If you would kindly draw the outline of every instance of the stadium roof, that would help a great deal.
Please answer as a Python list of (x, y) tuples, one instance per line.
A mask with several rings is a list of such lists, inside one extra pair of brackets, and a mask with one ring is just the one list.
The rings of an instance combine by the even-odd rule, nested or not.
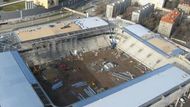
[(133, 24), (135, 25), (130, 25), (125, 27), (125, 28), (134, 33), (139, 37), (141, 37), (141, 38), (145, 35), (151, 32), (150, 30), (146, 28), (141, 25), (137, 24)]
[(154, 71), (148, 73), (135, 79), (128, 82), (124, 83), (121, 85), (113, 88), (94, 96), (89, 98), (89, 99), (81, 101), (77, 103), (73, 104), (73, 107), (122, 107), (134, 107), (145, 106), (149, 105), (149, 103), (156, 101), (164, 95), (167, 94), (177, 87), (186, 83), (190, 81), (190, 75), (178, 68), (170, 64), (168, 64)]
[(21, 58), (17, 52), (3, 52), (5, 53), (0, 53), (0, 107), (43, 107), (43, 104), (40, 99), (37, 95), (33, 89), (31, 85), (36, 83), (36, 81), (34, 77), (29, 70), (27, 66), (26, 66)]
[(95, 28), (96, 27), (104, 26), (108, 25), (108, 23), (100, 18), (96, 17), (87, 17), (89, 18), (77, 19), (73, 22), (78, 25), (83, 29)]
[(153, 49), (164, 56), (168, 57), (172, 56), (176, 56), (184, 52), (183, 50), (177, 47), (171, 42), (163, 38), (158, 34), (152, 32), (148, 29), (144, 27), (143, 26), (138, 24), (133, 24), (135, 25), (130, 25), (125, 27), (124, 30), (129, 34), (134, 37), (138, 40), (142, 42), (146, 45)]
[(47, 37), (55, 36), (55, 35), (67, 33), (72, 32), (79, 31), (83, 29), (88, 29), (97, 27), (106, 26), (108, 25), (108, 23), (100, 18), (96, 17), (89, 17), (87, 18), (79, 19), (68, 21), (64, 21), (57, 23), (53, 23), (42, 25), (31, 27), (20, 29), (16, 31), (16, 33), (18, 37), (18, 39), (22, 42), (38, 39), (44, 38)]

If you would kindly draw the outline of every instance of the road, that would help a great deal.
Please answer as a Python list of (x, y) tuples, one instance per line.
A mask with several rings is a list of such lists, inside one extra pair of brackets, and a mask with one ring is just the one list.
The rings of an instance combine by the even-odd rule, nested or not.
[[(45, 9), (41, 7), (38, 7), (34, 9), (26, 10), (22, 10), (22, 17), (25, 18), (25, 17), (37, 15), (50, 12), (60, 10), (61, 6), (56, 6), (58, 7), (54, 7), (49, 9)], [(1, 15), (1, 20), (6, 20), (17, 19), (21, 17), (20, 12), (21, 11), (16, 11), (12, 12), (1, 12), (0, 17)]]
[(67, 13), (65, 14), (61, 14), (49, 17), (47, 17), (39, 19), (29, 21), (18, 23), (11, 24), (7, 25), (4, 25), (0, 26), (0, 33), (5, 32), (6, 32), (18, 29), (18, 28), (22, 28), (31, 26), (43, 24), (52, 22), (60, 20), (69, 20), (76, 19), (78, 17), (82, 17), (82, 16), (71, 13)]
[(21, 13), (20, 11), (22, 11), (22, 15), (23, 17), (23, 18), (32, 16), (37, 15), (38, 15), (49, 12), (56, 11), (60, 10), (62, 7), (81, 7), (87, 3), (93, 0), (84, 1), (86, 0), (78, 0), (78, 2), (76, 3), (72, 2), (74, 3), (72, 3), (65, 1), (58, 6), (48, 9), (46, 9), (42, 7), (37, 7), (33, 9), (27, 10), (13, 11), (15, 12), (2, 12), (1, 10), (0, 15), (0, 20), (6, 20), (17, 19), (21, 17), (20, 13)]
[[(70, 13), (68, 14), (61, 14), (45, 17), (41, 16), (39, 17), (44, 17), (42, 18), (38, 18), (40, 19), (31, 20), (17, 23), (7, 24), (9, 25), (4, 25), (0, 26), (0, 32), (5, 32), (13, 30), (20, 28), (36, 25), (38, 25), (51, 22), (58, 20), (68, 19), (72, 20), (70, 19), (76, 19), (77, 17), (81, 17), (81, 15), (78, 15)], [(79, 5), (83, 5), (76, 10), (78, 10), (83, 12), (87, 10), (91, 9), (95, 9), (95, 7), (105, 1), (93, 0), (89, 0), (91, 1), (85, 4), (86, 5), (81, 4)], [(43, 13), (45, 11), (51, 11), (58, 10), (59, 8), (59, 11), (61, 7), (56, 7), (52, 8), (48, 10), (43, 10), (38, 13), (42, 12)], [(29, 15), (24, 13), (26, 12), (24, 10), (23, 12), (23, 16), (26, 20), (28, 18), (30, 17), (24, 17), (25, 16)], [(96, 12), (92, 11), (91, 12), (90, 14), (94, 14)], [(28, 10), (32, 12), (29, 12), (31, 16), (31, 13), (34, 11), (32, 10)], [(106, 1), (106, 3), (109, 2), (111, 1)], [(20, 18), (19, 16), (18, 20)], [(34, 16), (36, 17), (35, 14)], [(40, 15), (36, 15), (38, 16)], [(90, 8), (89, 7), (90, 5)]]

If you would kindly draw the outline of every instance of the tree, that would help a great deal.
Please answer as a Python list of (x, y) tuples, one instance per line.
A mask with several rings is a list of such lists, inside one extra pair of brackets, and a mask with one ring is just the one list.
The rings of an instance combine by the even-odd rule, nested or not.
[(104, 13), (106, 10), (106, 5), (107, 4), (103, 3), (98, 6), (97, 7), (95, 13), (96, 11), (96, 15), (98, 15)]

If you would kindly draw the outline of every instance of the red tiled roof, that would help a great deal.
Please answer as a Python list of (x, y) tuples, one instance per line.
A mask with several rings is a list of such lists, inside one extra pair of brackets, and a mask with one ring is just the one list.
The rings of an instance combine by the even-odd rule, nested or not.
[(175, 9), (176, 10), (174, 10), (171, 12), (162, 17), (161, 20), (162, 21), (170, 23), (175, 23), (175, 22), (177, 18), (180, 14), (180, 12), (179, 11)]

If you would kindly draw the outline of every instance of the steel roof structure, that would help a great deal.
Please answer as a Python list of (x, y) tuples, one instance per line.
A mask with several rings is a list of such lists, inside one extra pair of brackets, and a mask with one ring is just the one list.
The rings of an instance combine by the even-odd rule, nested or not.
[[(131, 25), (124, 27), (124, 31), (128, 33), (130, 35), (135, 38), (139, 41), (143, 43), (149, 47), (156, 51), (162, 55), (166, 57), (176, 56), (182, 54), (184, 51), (176, 46), (171, 42), (163, 38), (158, 34), (152, 32), (148, 29), (143, 26), (138, 24), (133, 24), (135, 25)], [(158, 39), (155, 41), (159, 42), (163, 42), (161, 43), (152, 43), (149, 41), (153, 41), (154, 39)], [(170, 49), (167, 51), (171, 51), (170, 52), (166, 52), (165, 48), (166, 48), (167, 45), (167, 49), (168, 48)], [(166, 46), (161, 46), (157, 44), (165, 44)]]
[(15, 52), (6, 52), (0, 53), (0, 107), (44, 107), (44, 106), (40, 99), (34, 90), (32, 86), (32, 84), (36, 84), (37, 82), (33, 75), (30, 71), (27, 66), (22, 59), (18, 53), (19, 52), (13, 51)]

